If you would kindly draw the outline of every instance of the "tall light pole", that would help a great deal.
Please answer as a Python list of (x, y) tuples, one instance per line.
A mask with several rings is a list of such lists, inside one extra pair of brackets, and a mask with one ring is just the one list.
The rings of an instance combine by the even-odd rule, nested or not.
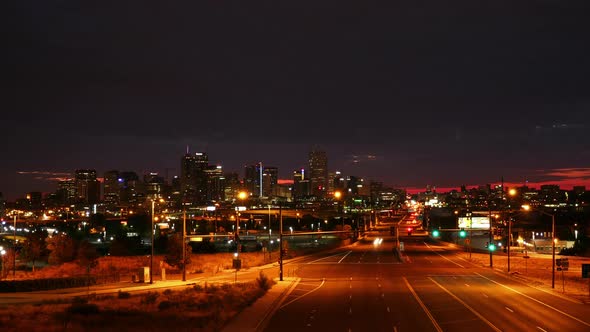
[[(338, 215), (339, 213), (342, 220), (342, 231), (344, 231), (344, 228), (343, 203), (341, 199), (342, 197), (342, 192), (340, 191), (335, 191), (334, 193), (334, 197), (337, 201), (338, 203), (337, 205)], [(342, 206), (341, 205), (342, 203)], [(342, 211), (341, 209), (342, 208)]]
[[(240, 249), (239, 246), (239, 214), (240, 216), (238, 207), (236, 207), (236, 220), (235, 231), (236, 251), (236, 258), (238, 258)], [(248, 197), (248, 193), (244, 191), (240, 191), (238, 194), (238, 199), (242, 202)]]
[[(555, 244), (556, 240), (555, 235), (555, 215), (539, 209), (536, 209), (536, 211), (540, 212), (540, 213), (551, 217), (552, 221), (552, 253), (552, 288), (555, 288), (555, 262), (556, 264), (555, 257)], [(523, 205), (523, 209), (528, 212), (532, 208), (528, 205)]]
[(182, 281), (186, 281), (186, 208), (187, 207), (183, 206), (183, 219), (182, 240), (182, 262), (183, 266), (182, 277)]
[(282, 207), (279, 202), (279, 219), (280, 223), (279, 228), (279, 247), (280, 251), (279, 256), (279, 277), (280, 281), (283, 281), (283, 236), (282, 238), (283, 232), (283, 224), (282, 211)]
[(488, 202), (488, 206), (489, 230), (489, 238), (488, 247), (490, 263), (490, 268), (493, 268), (493, 250), (491, 250), (492, 246), (493, 246), (492, 241), (493, 243), (492, 228), (492, 224), (491, 205), (491, 198)]
[[(512, 219), (509, 213), (508, 218), (508, 229), (507, 250), (507, 271), (510, 272), (510, 258), (511, 254), (510, 249), (511, 249), (512, 229)], [(509, 196), (508, 199), (509, 199), (517, 194), (517, 191), (514, 189), (510, 189), (508, 192)], [(510, 214), (510, 203), (509, 206), (509, 211), (508, 211)]]
[(153, 266), (154, 246), (154, 219), (155, 201), (156, 200), (152, 199), (151, 204), (151, 225), (150, 229), (151, 235), (151, 245), (150, 266), (150, 284), (153, 284)]
[(271, 206), (269, 203), (268, 208), (268, 247), (269, 261), (271, 258)]
[(16, 245), (17, 241), (16, 236), (17, 220), (18, 212), (14, 214), (14, 226), (13, 249), (13, 279), (16, 279), (16, 275), (15, 277), (16, 271), (16, 256), (17, 254), (16, 249)]

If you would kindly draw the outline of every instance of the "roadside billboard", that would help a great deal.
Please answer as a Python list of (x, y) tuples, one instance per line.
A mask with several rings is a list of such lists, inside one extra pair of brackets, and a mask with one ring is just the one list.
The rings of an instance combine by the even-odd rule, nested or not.
[(475, 217), (459, 217), (458, 220), (458, 228), (463, 229), (489, 229), (490, 225), (488, 216), (482, 217), (484, 216), (477, 216)]

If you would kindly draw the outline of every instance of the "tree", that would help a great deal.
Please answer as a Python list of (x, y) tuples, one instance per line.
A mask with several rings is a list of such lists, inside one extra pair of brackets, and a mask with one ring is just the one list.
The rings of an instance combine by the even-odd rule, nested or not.
[(47, 231), (43, 231), (39, 232), (28, 233), (27, 235), (20, 254), (23, 259), (27, 261), (32, 262), (32, 269), (35, 273), (35, 262), (42, 257), (46, 255), (47, 250), (47, 246), (45, 241), (48, 236)]
[(182, 246), (183, 248), (182, 242), (183, 244), (182, 234), (177, 233), (172, 235), (168, 241), (167, 253), (165, 257), (165, 262), (170, 265), (182, 269), (191, 262), (191, 258), (192, 250), (191, 246), (187, 245), (185, 247), (185, 260), (183, 263)]
[(76, 257), (75, 244), (71, 237), (65, 234), (58, 234), (51, 237), (46, 238), (47, 248), (50, 252), (48, 262), (49, 264), (56, 265), (61, 264), (67, 262), (72, 262)]
[(77, 256), (77, 261), (79, 265), (85, 267), (89, 270), (97, 265), (98, 261), (99, 255), (95, 247), (86, 240), (84, 240), (79, 244)]

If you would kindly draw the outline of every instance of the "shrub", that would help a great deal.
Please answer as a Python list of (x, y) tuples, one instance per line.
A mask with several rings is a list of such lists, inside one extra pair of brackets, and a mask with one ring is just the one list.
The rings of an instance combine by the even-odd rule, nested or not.
[(132, 295), (128, 292), (122, 292), (120, 289), (118, 293), (118, 298), (121, 299), (129, 299), (131, 296)]
[(159, 303), (158, 308), (161, 312), (162, 311), (170, 309), (174, 307), (178, 307), (178, 305), (177, 304), (167, 300), (166, 300)]
[(141, 304), (154, 304), (156, 301), (159, 295), (160, 294), (156, 293), (148, 292), (143, 298), (141, 301)]
[(88, 315), (94, 315), (99, 313), (100, 311), (98, 307), (98, 305), (91, 303), (75, 303), (68, 307), (67, 312), (71, 314)]
[(265, 291), (267, 291), (273, 286), (275, 282), (271, 279), (266, 276), (267, 275), (262, 272), (264, 271), (260, 271), (259, 276), (256, 280), (256, 282), (259, 288)]

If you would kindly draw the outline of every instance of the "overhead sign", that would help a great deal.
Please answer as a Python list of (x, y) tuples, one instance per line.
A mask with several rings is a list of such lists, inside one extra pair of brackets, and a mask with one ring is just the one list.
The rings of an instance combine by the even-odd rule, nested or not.
[(490, 223), (489, 224), (489, 219), (487, 216), (483, 217), (478, 216), (476, 217), (459, 217), (458, 220), (458, 228), (463, 229), (489, 229)]

